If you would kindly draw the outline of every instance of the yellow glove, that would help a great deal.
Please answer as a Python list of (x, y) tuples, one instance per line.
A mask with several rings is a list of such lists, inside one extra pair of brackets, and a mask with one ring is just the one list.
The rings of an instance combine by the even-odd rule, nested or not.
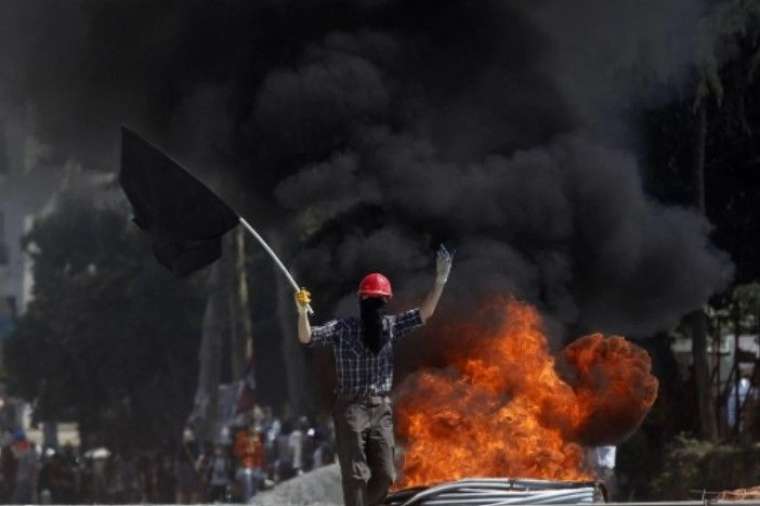
[(295, 300), (299, 313), (303, 313), (307, 311), (307, 308), (311, 302), (311, 293), (304, 288), (303, 288), (295, 293)]

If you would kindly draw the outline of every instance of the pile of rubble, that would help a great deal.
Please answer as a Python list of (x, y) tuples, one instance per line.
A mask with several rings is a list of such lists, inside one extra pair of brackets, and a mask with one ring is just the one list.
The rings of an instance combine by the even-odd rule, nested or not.
[(252, 504), (258, 506), (281, 506), (285, 505), (294, 506), (338, 506), (343, 504), (340, 474), (340, 470), (338, 464), (332, 464), (280, 483), (274, 489), (255, 495)]
[(760, 500), (760, 486), (754, 486), (754, 487), (738, 489), (731, 491), (724, 491), (719, 494), (719, 500)]

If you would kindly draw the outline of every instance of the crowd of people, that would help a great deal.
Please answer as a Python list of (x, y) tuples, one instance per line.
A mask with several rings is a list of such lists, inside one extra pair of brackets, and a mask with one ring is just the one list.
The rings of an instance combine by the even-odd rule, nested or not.
[(140, 503), (248, 502), (256, 493), (312, 469), (334, 462), (334, 431), (331, 423), (314, 423), (306, 417), (284, 420), (271, 416), (253, 417), (249, 423), (228, 425), (216, 441), (198, 441), (190, 429), (186, 430), (182, 442), (173, 449), (155, 449), (148, 451), (112, 451), (106, 447), (82, 449), (67, 444), (59, 448), (40, 448), (27, 439), (22, 430), (7, 434), (0, 453), (0, 502), (17, 504)]

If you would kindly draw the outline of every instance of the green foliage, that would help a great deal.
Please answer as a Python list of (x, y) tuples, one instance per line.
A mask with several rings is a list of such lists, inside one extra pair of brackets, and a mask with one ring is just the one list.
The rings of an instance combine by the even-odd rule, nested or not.
[(760, 318), (760, 283), (755, 282), (736, 286), (732, 292), (731, 299), (732, 312), (736, 317), (738, 321), (743, 328), (742, 330), (750, 332), (757, 332), (758, 318)]
[(197, 359), (203, 303), (198, 283), (178, 280), (159, 266), (142, 240), (140, 232), (121, 214), (113, 210), (99, 209), (80, 199), (64, 197), (56, 212), (39, 221), (25, 238), (25, 244), (34, 261), (34, 298), (6, 346), (4, 359), (10, 386), (15, 393), (36, 402), (35, 417), (40, 420), (75, 419), (86, 433), (115, 439), (112, 443), (151, 446), (177, 433), (191, 405), (197, 371)]
[(760, 320), (760, 283), (753, 282), (744, 284), (735, 285), (733, 289), (724, 296), (716, 299), (713, 304), (708, 305), (707, 312), (714, 333), (720, 332), (724, 336), (726, 332), (733, 333), (757, 333)]
[(750, 83), (754, 80), (758, 64), (760, 64), (760, 47), (758, 43), (760, 36), (760, 0), (732, 0), (716, 4), (710, 14), (703, 19), (698, 31), (698, 39), (702, 63), (701, 76), (696, 95), (695, 106), (710, 94), (721, 104), (725, 92), (723, 83), (719, 73), (721, 64), (728, 59), (737, 59), (742, 52), (748, 52), (749, 63), (746, 69), (744, 78)]
[(760, 470), (760, 446), (741, 447), (717, 444), (690, 438), (679, 435), (668, 448), (663, 470), (652, 482), (652, 489), (656, 496), (673, 500), (687, 499), (701, 496), (702, 492), (716, 492), (757, 485), (757, 476)]

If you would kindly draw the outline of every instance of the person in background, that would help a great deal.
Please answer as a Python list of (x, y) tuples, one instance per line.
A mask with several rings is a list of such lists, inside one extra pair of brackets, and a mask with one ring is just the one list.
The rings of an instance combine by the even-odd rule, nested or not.
[(264, 425), (263, 429), (264, 437), (265, 461), (267, 465), (266, 473), (271, 482), (276, 481), (276, 467), (278, 459), (277, 450), (277, 441), (281, 428), (281, 423), (279, 419), (275, 417), (271, 407), (267, 406), (264, 410)]
[(279, 436), (277, 437), (276, 448), (277, 462), (275, 468), (275, 481), (278, 482), (287, 480), (294, 476), (293, 459), (293, 448), (291, 444), (290, 438), (292, 431), (292, 425), (290, 421), (286, 421), (282, 425)]
[(23, 432), (19, 431), (16, 435), (12, 449), (18, 462), (15, 487), (10, 501), (16, 504), (28, 504), (36, 502), (36, 486), (39, 471), (36, 451), (33, 443), (27, 440)]
[(316, 442), (315, 438), (316, 434), (316, 427), (311, 423), (307, 417), (303, 417), (303, 426), (302, 430), (304, 435), (302, 448), (303, 456), (303, 463), (302, 470), (305, 472), (311, 471), (314, 467), (314, 463), (313, 459), (316, 446)]
[(217, 444), (214, 450), (214, 454), (210, 461), (208, 470), (209, 498), (209, 502), (225, 502), (228, 489), (230, 485), (232, 472), (232, 466), (229, 458), (226, 454), (225, 449), (222, 445)]
[(256, 493), (263, 483), (264, 477), (263, 473), (264, 463), (264, 450), (261, 433), (255, 426), (252, 426), (238, 431), (235, 438), (235, 444), (232, 451), (238, 460), (238, 469), (236, 475), (237, 480), (240, 486), (240, 499), (244, 502), (248, 502)]
[(194, 503), (199, 501), (199, 475), (194, 466), (195, 457), (194, 459), (195, 447), (194, 440), (190, 440), (186, 439), (180, 446), (177, 453), (175, 461), (175, 477), (177, 485), (176, 492), (176, 502), (179, 504), (185, 504)]
[(81, 474), (81, 470), (79, 461), (73, 446), (71, 443), (67, 442), (63, 446), (59, 456), (62, 462), (63, 476), (59, 487), (61, 499), (53, 499), (60, 504), (75, 504), (80, 502)]
[(323, 466), (331, 464), (335, 458), (329, 439), (328, 429), (326, 428), (319, 427), (315, 429), (313, 438), (314, 448), (312, 461), (313, 469), (316, 469)]
[[(738, 390), (736, 384), (733, 384), (726, 399), (726, 418), (729, 427), (738, 431), (742, 432), (744, 424), (743, 415), (746, 414), (744, 409), (749, 397), (756, 397), (757, 395), (752, 386), (751, 381), (746, 373), (741, 375), (738, 384)], [(737, 412), (739, 416), (738, 419), (738, 429), (737, 426)]]
[(304, 442), (306, 435), (305, 433), (308, 428), (308, 421), (305, 417), (301, 417), (294, 425), (294, 430), (290, 433), (289, 442), (290, 450), (292, 454), (293, 474), (297, 476), (303, 474), (304, 470)]
[(140, 457), (139, 465), (142, 497), (141, 502), (153, 503), (157, 501), (157, 486), (155, 462), (151, 455), (142, 454)]
[(51, 504), (53, 499), (53, 490), (54, 486), (53, 483), (55, 480), (54, 476), (56, 472), (54, 459), (55, 451), (52, 447), (47, 447), (43, 452), (41, 457), (40, 466), (37, 483), (37, 491), (41, 504)]
[(156, 470), (157, 490), (158, 502), (165, 504), (172, 504), (176, 499), (176, 480), (173, 460), (168, 453), (163, 452), (156, 456)]
[(18, 461), (12, 449), (12, 443), (9, 435), (0, 452), (0, 472), (1, 476), (0, 501), (5, 504), (10, 502), (15, 487)]
[(615, 470), (616, 464), (616, 446), (611, 445), (588, 448), (586, 456), (588, 464), (597, 477), (604, 485), (607, 491), (607, 501), (613, 500), (617, 493), (617, 482)]

